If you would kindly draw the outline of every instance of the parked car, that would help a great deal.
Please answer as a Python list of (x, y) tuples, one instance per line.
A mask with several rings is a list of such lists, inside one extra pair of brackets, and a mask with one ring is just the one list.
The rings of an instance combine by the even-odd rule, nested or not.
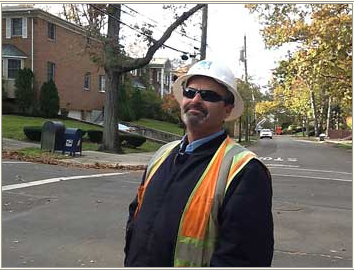
[(122, 124), (118, 124), (118, 129), (119, 131), (132, 132), (136, 131), (135, 128), (126, 126), (127, 125)]
[[(130, 132), (134, 132), (137, 130), (133, 127), (130, 127), (123, 124), (118, 123), (120, 124), (118, 124), (118, 129), (119, 131)], [(98, 124), (102, 126), (103, 126), (103, 122), (99, 122)]]
[(262, 129), (260, 132), (260, 139), (264, 138), (268, 138), (272, 139), (272, 131), (269, 129)]

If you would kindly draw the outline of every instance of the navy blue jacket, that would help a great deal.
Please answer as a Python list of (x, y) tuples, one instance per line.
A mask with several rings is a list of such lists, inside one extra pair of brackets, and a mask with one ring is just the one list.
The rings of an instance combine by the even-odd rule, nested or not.
[[(178, 155), (178, 145), (163, 163), (152, 178), (145, 192), (143, 204), (137, 216), (133, 218), (137, 203), (136, 198), (129, 206), (129, 217), (126, 228), (125, 267), (173, 267), (174, 251), (179, 225), (183, 210), (194, 187), (209, 163), (218, 148), (226, 137), (224, 134), (199, 147), (191, 154)], [(254, 159), (249, 162), (233, 180), (226, 194), (218, 214), (219, 236), (210, 264), (217, 267), (262, 267), (271, 265), (274, 246), (272, 208), (272, 188), (270, 176), (262, 163)]]

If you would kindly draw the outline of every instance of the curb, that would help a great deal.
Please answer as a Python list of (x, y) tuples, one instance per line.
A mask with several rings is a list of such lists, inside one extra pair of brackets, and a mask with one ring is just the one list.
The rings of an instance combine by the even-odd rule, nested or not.
[(60, 165), (70, 167), (88, 168), (97, 169), (104, 169), (125, 170), (136, 171), (141, 170), (145, 170), (147, 166), (145, 165), (122, 164), (116, 163), (101, 163), (97, 162), (93, 163), (78, 163), (71, 160), (65, 160), (57, 159), (50, 157), (36, 157), (21, 155), (16, 151), (6, 150), (2, 150), (2, 158), (6, 158), (16, 160), (31, 162), (52, 165)]

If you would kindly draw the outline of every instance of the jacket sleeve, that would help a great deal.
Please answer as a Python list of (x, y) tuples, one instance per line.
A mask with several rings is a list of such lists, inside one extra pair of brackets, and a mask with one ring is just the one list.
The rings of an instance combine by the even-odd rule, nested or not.
[[(129, 208), (129, 214), (128, 219), (126, 225), (125, 244), (124, 250), (125, 254), (126, 255), (127, 255), (129, 250), (130, 243), (133, 229), (134, 218), (134, 214), (136, 209), (138, 205), (138, 199), (137, 195), (136, 195), (133, 201), (130, 203)], [(146, 171), (145, 169), (144, 176), (143, 174), (141, 185), (143, 185), (145, 179)], [(125, 260), (126, 258), (127, 257), (125, 255)]]
[(222, 205), (218, 213), (219, 233), (215, 249), (211, 259), (210, 265), (216, 267), (261, 267), (270, 266), (272, 261), (274, 248), (274, 239), (272, 209), (272, 187), (271, 178), (269, 172), (260, 161), (255, 159), (250, 161), (240, 173), (234, 178), (227, 191)]

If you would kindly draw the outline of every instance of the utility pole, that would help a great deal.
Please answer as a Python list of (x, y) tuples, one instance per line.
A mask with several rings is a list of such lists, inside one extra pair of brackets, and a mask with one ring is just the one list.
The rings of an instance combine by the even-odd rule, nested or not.
[(202, 10), (202, 30), (201, 43), (201, 47), (200, 51), (201, 53), (200, 60), (204, 60), (206, 57), (207, 36), (207, 29), (208, 11), (208, 5), (206, 4), (204, 8)]
[[(245, 73), (245, 79), (246, 87), (248, 87), (248, 81), (247, 62), (247, 48), (246, 35), (244, 35), (244, 45), (240, 53), (240, 60), (244, 63)], [(249, 124), (248, 105), (248, 98), (246, 101), (246, 105), (245, 124), (245, 141), (249, 141)], [(253, 94), (252, 92), (252, 96), (253, 98)]]

